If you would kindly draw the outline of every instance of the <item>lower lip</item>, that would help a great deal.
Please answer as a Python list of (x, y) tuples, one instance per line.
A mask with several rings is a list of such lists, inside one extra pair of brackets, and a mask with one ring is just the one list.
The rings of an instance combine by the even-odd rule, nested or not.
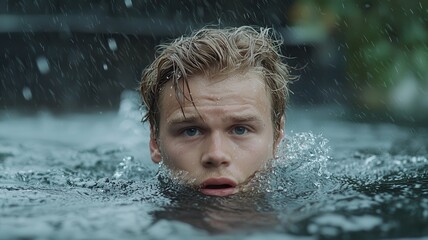
[(214, 189), (203, 188), (199, 191), (206, 195), (217, 196), (226, 196), (231, 195), (235, 193), (235, 188), (233, 187), (229, 187), (231, 188)]

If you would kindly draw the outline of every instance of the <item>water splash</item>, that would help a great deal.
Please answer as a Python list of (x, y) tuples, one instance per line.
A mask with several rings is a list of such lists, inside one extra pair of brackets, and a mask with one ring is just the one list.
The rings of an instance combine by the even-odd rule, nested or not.
[(375, 153), (371, 152), (357, 151), (353, 156), (348, 159), (338, 159), (336, 163), (342, 162), (342, 164), (336, 164), (335, 166), (336, 177), (355, 186), (361, 187), (366, 186), (380, 186), (384, 184), (388, 185), (399, 184), (412, 184), (428, 177), (428, 161), (427, 157), (423, 156), (395, 155), (385, 152)]
[(295, 133), (282, 141), (278, 150), (278, 157), (273, 163), (273, 168), (270, 179), (270, 191), (275, 192), (287, 192), (287, 194), (295, 195), (299, 195), (310, 191), (314, 191), (322, 187), (328, 180), (331, 174), (327, 167), (328, 162), (331, 158), (330, 155), (330, 148), (328, 145), (328, 140), (321, 135), (315, 135), (310, 132), (302, 132), (300, 133)]
[(184, 189), (189, 189), (189, 185), (190, 186), (197, 180), (189, 177), (189, 172), (182, 170), (174, 170), (165, 165), (164, 160), (159, 163), (158, 171), (156, 175), (157, 179), (161, 180), (162, 185), (168, 188), (168, 191), (176, 192), (180, 192)]
[(316, 172), (320, 176), (324, 175), (328, 178), (330, 174), (326, 167), (327, 163), (330, 158), (329, 154), (331, 149), (328, 145), (329, 140), (320, 135), (315, 135), (311, 132), (303, 132), (301, 133), (296, 133), (289, 138), (284, 140), (281, 145), (278, 152), (279, 157), (277, 161), (279, 165), (284, 165), (288, 167), (292, 167), (297, 168), (306, 173), (309, 172)]
[[(329, 154), (330, 148), (328, 145), (328, 140), (320, 135), (315, 135), (309, 132), (295, 134), (282, 141), (279, 146), (278, 157), (267, 163), (262, 167), (248, 183), (241, 187), (246, 196), (278, 192), (289, 192), (293, 194), (298, 194), (298, 192), (305, 192), (320, 188), (324, 181), (330, 177), (330, 173), (327, 169), (327, 163), (330, 158)], [(192, 184), (195, 180), (188, 177), (189, 173), (185, 171), (173, 171), (166, 166), (162, 161), (159, 166), (157, 176), (164, 181), (168, 181), (169, 188), (178, 190), (183, 189), (182, 185), (187, 186)]]
[(154, 176), (154, 168), (151, 168), (144, 164), (142, 164), (142, 161), (138, 161), (132, 156), (125, 156), (122, 160), (118, 165), (112, 177), (115, 179), (126, 179), (141, 180), (145, 180), (149, 179)]

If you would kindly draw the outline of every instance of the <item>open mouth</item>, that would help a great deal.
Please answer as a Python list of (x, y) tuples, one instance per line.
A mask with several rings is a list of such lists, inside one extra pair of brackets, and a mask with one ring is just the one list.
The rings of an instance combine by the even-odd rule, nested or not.
[(205, 189), (219, 189), (232, 188), (233, 186), (229, 184), (222, 184), (218, 185), (207, 185), (206, 184)]
[(229, 179), (225, 178), (211, 178), (207, 180), (201, 185), (200, 191), (204, 194), (214, 196), (225, 196), (233, 194), (237, 191), (236, 190), (237, 183)]

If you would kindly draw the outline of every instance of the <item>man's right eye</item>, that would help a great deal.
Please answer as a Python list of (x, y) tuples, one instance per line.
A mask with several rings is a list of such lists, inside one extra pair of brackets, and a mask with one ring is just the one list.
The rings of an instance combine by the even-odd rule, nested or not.
[(196, 128), (190, 128), (186, 129), (183, 131), (184, 135), (188, 136), (190, 137), (195, 136), (200, 134), (200, 131)]

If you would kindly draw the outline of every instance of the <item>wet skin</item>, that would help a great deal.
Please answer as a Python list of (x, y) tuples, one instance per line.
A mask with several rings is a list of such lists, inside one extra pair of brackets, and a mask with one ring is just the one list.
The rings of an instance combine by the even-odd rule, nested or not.
[(278, 139), (274, 139), (274, 129), (271, 117), (271, 101), (262, 78), (254, 72), (247, 72), (212, 78), (200, 75), (190, 78), (188, 82), (196, 108), (188, 101), (184, 102), (184, 116), (176, 99), (172, 83), (167, 83), (161, 95), (159, 131), (157, 140), (153, 128), (150, 141), (150, 147), (152, 160), (157, 163), (162, 162), (175, 172), (182, 171), (186, 173), (184, 179), (187, 183), (207, 195), (220, 196), (225, 196), (241, 192), (252, 176), (273, 158), (277, 146), (282, 135), (281, 130)]

